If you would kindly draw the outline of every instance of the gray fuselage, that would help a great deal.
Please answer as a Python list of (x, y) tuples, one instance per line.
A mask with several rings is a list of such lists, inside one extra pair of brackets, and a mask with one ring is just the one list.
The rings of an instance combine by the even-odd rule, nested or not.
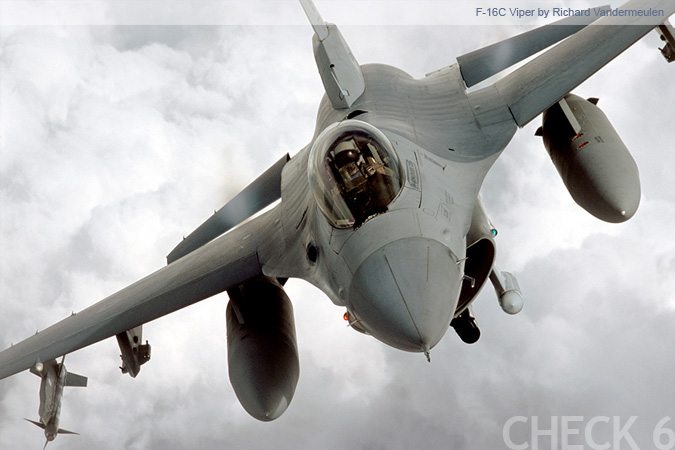
[[(487, 172), (515, 133), (516, 125), (493, 87), (468, 94), (456, 66), (450, 66), (417, 81), (399, 69), (383, 65), (364, 65), (362, 69), (366, 83), (365, 93), (348, 109), (335, 110), (325, 96), (319, 108), (315, 135), (311, 143), (287, 163), (282, 175), (282, 201), (266, 218), (278, 224), (279, 235), (259, 254), (265, 276), (303, 278), (323, 290), (335, 304), (346, 308), (360, 328), (391, 346), (410, 351), (427, 351), (442, 338), (457, 310), (457, 302), (463, 278), (466, 241), (480, 187)], [(355, 228), (342, 229), (332, 226), (317, 206), (317, 200), (312, 193), (310, 155), (321, 132), (334, 123), (351, 120), (365, 122), (382, 131), (393, 145), (405, 174), (403, 188), (384, 213), (375, 215)], [(318, 256), (308, 257), (310, 247)]]

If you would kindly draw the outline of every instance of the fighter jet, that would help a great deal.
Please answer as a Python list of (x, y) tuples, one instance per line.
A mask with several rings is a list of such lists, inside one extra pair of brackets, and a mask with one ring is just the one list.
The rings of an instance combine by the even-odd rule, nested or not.
[[(302, 278), (320, 289), (336, 305), (344, 309), (349, 326), (392, 347), (430, 357), (430, 352), (451, 326), (465, 343), (476, 342), (481, 335), (470, 306), (489, 279), (505, 312), (516, 315), (524, 304), (516, 277), (496, 267), (496, 233), (478, 195), (485, 176), (518, 130), (542, 114), (543, 119), (539, 134), (573, 199), (593, 215), (607, 222), (624, 222), (636, 213), (641, 193), (637, 165), (594, 98), (584, 99), (570, 92), (611, 60), (656, 27), (664, 38), (663, 54), (668, 59), (675, 45), (667, 18), (675, 12), (675, 1), (632, 0), (616, 11), (657, 10), (663, 15), (608, 15), (572, 17), (458, 57), (456, 63), (416, 80), (398, 68), (380, 64), (360, 65), (336, 25), (324, 21), (310, 0), (301, 2), (314, 30), (312, 46), (325, 93), (320, 102), (314, 137), (294, 156), (285, 155), (169, 252), (166, 266), (107, 298), (0, 353), (0, 379), (116, 335), (122, 354), (122, 371), (135, 376), (150, 356), (149, 344), (141, 344), (141, 325), (221, 292), (229, 294), (226, 320), (229, 376), (236, 395), (247, 412), (263, 422), (277, 419), (291, 403), (300, 373), (292, 304), (282, 287), (288, 278)], [(544, 52), (490, 84), (488, 79), (540, 52)]]

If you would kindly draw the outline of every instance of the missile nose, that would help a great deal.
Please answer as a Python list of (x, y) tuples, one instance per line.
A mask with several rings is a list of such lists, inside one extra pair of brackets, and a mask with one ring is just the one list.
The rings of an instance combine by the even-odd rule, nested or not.
[(349, 294), (350, 308), (366, 330), (376, 338), (393, 347), (412, 352), (426, 352), (437, 344), (446, 332), (455, 310), (462, 280), (460, 270), (450, 250), (438, 241), (420, 237), (413, 237), (392, 242), (382, 247), (369, 256), (359, 267), (353, 278)]

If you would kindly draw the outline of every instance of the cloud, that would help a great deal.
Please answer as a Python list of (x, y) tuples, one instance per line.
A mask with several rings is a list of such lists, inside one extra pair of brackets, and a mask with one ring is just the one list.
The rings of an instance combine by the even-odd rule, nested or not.
[[(277, 422), (265, 424), (252, 420), (238, 404), (227, 377), (224, 321), (226, 298), (221, 295), (144, 326), (144, 336), (153, 344), (153, 359), (134, 380), (120, 374), (117, 344), (111, 339), (68, 356), (68, 369), (90, 377), (88, 389), (66, 389), (61, 426), (83, 433), (80, 437), (61, 436), (50, 446), (76, 449), (265, 448), (503, 448), (502, 427), (510, 416), (539, 416), (544, 427), (554, 415), (639, 417), (632, 434), (642, 447), (650, 446), (654, 426), (671, 411), (673, 360), (669, 345), (673, 339), (675, 243), (668, 230), (675, 219), (675, 199), (669, 174), (675, 163), (672, 149), (672, 70), (655, 49), (660, 43), (654, 34), (645, 38), (576, 90), (583, 97), (595, 96), (640, 166), (643, 189), (641, 208), (632, 220), (620, 226), (597, 222), (571, 200), (534, 131), (536, 123), (519, 131), (486, 180), (481, 196), (498, 230), (498, 261), (502, 269), (516, 272), (526, 297), (525, 311), (513, 318), (502, 313), (489, 285), (474, 305), (483, 336), (473, 347), (461, 343), (452, 330), (432, 352), (431, 365), (420, 355), (400, 352), (345, 327), (341, 312), (318, 289), (291, 280), (286, 287), (296, 312), (301, 369), (300, 381), (291, 407)], [(0, 101), (2, 160), (0, 175), (1, 284), (0, 342), (4, 348), (161, 267), (168, 250), (286, 151), (294, 154), (310, 141), (322, 88), (311, 53), (311, 28), (304, 26), (120, 26), (107, 22), (100, 26), (13, 26), (2, 29)], [(359, 61), (394, 64), (418, 77), (454, 62), (454, 56), (519, 31), (512, 27), (351, 26), (341, 28)], [(20, 419), (37, 415), (39, 378), (23, 373), (0, 382), (0, 449), (37, 448), (45, 442), (41, 431)], [(104, 7), (86, 14), (105, 22), (121, 12)], [(530, 439), (528, 426), (513, 426), (514, 443)], [(613, 429), (599, 426), (596, 442), (605, 442)], [(451, 7), (434, 2), (439, 15), (456, 13)], [(323, 16), (340, 24), (329, 4)]]

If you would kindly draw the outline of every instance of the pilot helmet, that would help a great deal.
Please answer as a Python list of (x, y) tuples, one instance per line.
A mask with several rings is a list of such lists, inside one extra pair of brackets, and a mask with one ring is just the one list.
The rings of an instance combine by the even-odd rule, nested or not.
[(334, 156), (333, 160), (338, 167), (346, 166), (346, 164), (353, 163), (358, 161), (360, 156), (360, 152), (358, 148), (354, 139), (349, 139), (337, 143), (333, 152)]

